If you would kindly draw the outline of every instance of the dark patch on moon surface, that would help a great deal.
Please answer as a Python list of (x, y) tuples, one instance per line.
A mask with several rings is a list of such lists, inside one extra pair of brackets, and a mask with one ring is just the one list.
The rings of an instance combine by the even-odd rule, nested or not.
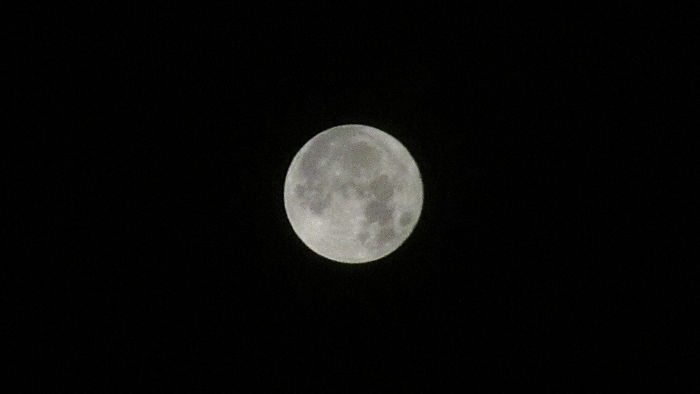
[(377, 150), (364, 141), (360, 141), (350, 145), (345, 152), (343, 159), (344, 166), (353, 176), (361, 176), (378, 165), (381, 156)]
[(366, 198), (368, 194), (365, 189), (354, 182), (350, 181), (342, 184), (339, 187), (344, 198), (357, 198), (362, 199)]
[(411, 221), (413, 217), (413, 215), (409, 212), (403, 212), (399, 219), (399, 223), (401, 226), (405, 226), (409, 224)]
[(391, 240), (395, 238), (395, 233), (392, 227), (382, 227), (377, 236), (377, 240), (379, 244), (384, 244)]
[(369, 237), (369, 233), (365, 231), (364, 231), (360, 233), (357, 238), (359, 241), (363, 243), (366, 242)]
[(301, 168), (303, 175), (310, 179), (319, 173), (319, 164), (322, 159), (329, 156), (331, 147), (330, 142), (331, 137), (326, 134), (319, 134), (314, 140), (302, 158), (301, 163)]
[(369, 224), (376, 222), (383, 223), (387, 222), (392, 216), (394, 210), (390, 208), (384, 202), (376, 201), (372, 200), (366, 205), (364, 210), (364, 214)]
[(306, 207), (313, 213), (320, 216), (330, 204), (332, 197), (330, 193), (324, 193), (321, 186), (317, 184), (309, 185), (308, 180), (307, 183), (300, 183), (295, 186), (294, 191), (295, 195), (299, 199), (301, 206)]
[(330, 204), (331, 200), (331, 195), (329, 194), (325, 196), (316, 195), (311, 201), (309, 205), (309, 209), (314, 213), (320, 216)]
[(393, 195), (394, 191), (393, 186), (389, 180), (389, 177), (385, 174), (383, 174), (373, 180), (370, 184), (370, 188), (376, 199), (382, 201), (386, 201), (390, 200)]
[(307, 186), (303, 184), (297, 184), (294, 189), (295, 193), (296, 196), (301, 199), (305, 199), (308, 198), (308, 193), (309, 191)]

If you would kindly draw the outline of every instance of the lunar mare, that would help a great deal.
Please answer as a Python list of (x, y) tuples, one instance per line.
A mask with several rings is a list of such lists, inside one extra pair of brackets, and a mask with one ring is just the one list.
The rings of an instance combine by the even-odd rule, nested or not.
[(363, 125), (344, 125), (331, 128), (316, 135), (304, 145), (293, 159), (286, 176), (284, 188), (284, 200), (287, 216), (295, 232), (305, 245), (321, 256), (343, 263), (363, 263), (380, 259), (397, 249), (411, 234), (420, 216), (423, 202), (423, 187), (418, 167), (406, 148), (392, 136), (378, 129)]

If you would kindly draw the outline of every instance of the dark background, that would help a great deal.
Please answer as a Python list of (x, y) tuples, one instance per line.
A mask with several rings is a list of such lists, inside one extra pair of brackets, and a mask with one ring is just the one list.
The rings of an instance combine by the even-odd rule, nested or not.
[[(697, 355), (661, 334), (685, 313), (686, 303), (660, 301), (670, 280), (682, 275), (657, 267), (677, 258), (664, 241), (640, 242), (650, 231), (671, 226), (661, 208), (661, 194), (669, 191), (666, 174), (657, 167), (668, 144), (669, 119), (662, 116), (652, 91), (687, 76), (678, 70), (659, 73), (660, 51), (670, 43), (659, 38), (666, 25), (626, 9), (439, 8), (314, 7), (298, 5), (257, 10), (224, 3), (183, 9), (167, 6), (116, 7), (98, 3), (90, 6), (27, 6), (10, 18), (10, 76), (18, 84), (10, 89), (22, 146), (34, 153), (12, 159), (7, 190), (30, 209), (9, 209), (9, 230), (21, 234), (20, 253), (3, 294), (11, 307), (4, 331), (19, 354), (12, 371), (34, 370), (37, 375), (21, 382), (31, 390), (73, 390), (76, 383), (98, 392), (146, 386), (154, 391), (217, 392), (253, 384), (299, 393), (322, 387), (326, 392), (385, 391), (443, 392), (442, 387), (508, 392), (528, 386), (556, 392), (617, 390), (632, 382), (665, 384), (671, 360), (697, 361)], [(408, 148), (421, 170), (426, 196), (421, 218), (411, 237), (394, 253), (375, 263), (351, 266), (325, 260), (306, 248), (293, 232), (284, 213), (282, 191), (287, 168), (299, 148), (319, 131), (345, 123), (367, 124), (392, 134)]]

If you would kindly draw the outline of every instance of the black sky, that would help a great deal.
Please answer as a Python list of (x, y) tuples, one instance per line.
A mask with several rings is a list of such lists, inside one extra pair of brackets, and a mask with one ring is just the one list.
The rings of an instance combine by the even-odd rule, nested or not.
[[(652, 266), (672, 256), (636, 243), (662, 216), (652, 215), (639, 227), (635, 215), (657, 204), (662, 174), (651, 169), (658, 159), (640, 147), (664, 138), (639, 139), (664, 123), (644, 93), (660, 84), (648, 66), (663, 45), (649, 30), (624, 29), (636, 15), (615, 10), (505, 8), (421, 9), (402, 6), (389, 10), (300, 6), (259, 10), (219, 3), (187, 9), (164, 6), (25, 7), (9, 27), (27, 43), (12, 53), (11, 72), (22, 85), (12, 90), (18, 110), (30, 106), (37, 110), (22, 120), (28, 148), (44, 153), (14, 164), (21, 167), (14, 177), (43, 226), (31, 226), (23, 213), (10, 214), (10, 221), (29, 236), (18, 245), (32, 273), (10, 276), (18, 291), (7, 291), (17, 321), (29, 321), (34, 340), (14, 343), (38, 365), (47, 378), (24, 381), (28, 387), (69, 389), (76, 380), (99, 393), (128, 382), (141, 382), (158, 391), (219, 392), (252, 383), (298, 393), (320, 387), (329, 392), (352, 392), (362, 386), (385, 392), (412, 389), (434, 393), (454, 384), (480, 392), (532, 385), (546, 392), (605, 391), (600, 381), (660, 380), (647, 372), (667, 365), (653, 353), (671, 354), (677, 349), (660, 344), (661, 321), (678, 314), (654, 306), (656, 283)], [(293, 232), (283, 211), (282, 188), (288, 165), (300, 147), (317, 132), (345, 123), (367, 124), (391, 133), (409, 149), (421, 170), (426, 194), (421, 218), (410, 239), (393, 254), (373, 264), (347, 265), (329, 262), (307, 249)], [(19, 173), (48, 174), (42, 183)], [(642, 248), (643, 259), (629, 257)], [(646, 50), (631, 44), (642, 40)]]

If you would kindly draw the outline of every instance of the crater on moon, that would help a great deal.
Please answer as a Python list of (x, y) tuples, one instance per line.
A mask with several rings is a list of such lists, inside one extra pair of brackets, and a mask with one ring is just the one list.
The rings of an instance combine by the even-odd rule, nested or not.
[(292, 161), (285, 180), (284, 200), (288, 218), (294, 230), (302, 241), (315, 252), (332, 260), (349, 263), (360, 263), (376, 260), (394, 251), (406, 240), (415, 226), (422, 207), (423, 197), (422, 181), (416, 163), (403, 145), (387, 133), (368, 126), (358, 125), (346, 125), (332, 128), (317, 135), (304, 145)]

